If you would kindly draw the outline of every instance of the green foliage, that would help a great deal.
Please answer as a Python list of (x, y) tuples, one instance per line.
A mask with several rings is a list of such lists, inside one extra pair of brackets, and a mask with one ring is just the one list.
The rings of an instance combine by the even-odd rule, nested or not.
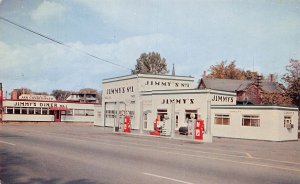
[(143, 52), (137, 60), (137, 63), (134, 70), (132, 70), (132, 74), (167, 74), (169, 71), (167, 69), (166, 59), (165, 58), (161, 58), (160, 54), (156, 52), (149, 52), (148, 54)]
[(284, 80), (287, 86), (287, 93), (292, 100), (293, 100), (293, 104), (294, 104), (300, 108), (300, 60), (291, 59), (289, 63), (286, 67), (287, 73), (283, 75), (282, 79)]

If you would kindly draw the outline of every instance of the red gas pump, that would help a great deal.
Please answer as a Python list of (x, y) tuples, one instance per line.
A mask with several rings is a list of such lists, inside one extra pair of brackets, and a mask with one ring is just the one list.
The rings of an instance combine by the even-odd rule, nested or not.
[(130, 116), (125, 116), (124, 121), (124, 127), (123, 131), (126, 132), (130, 133), (131, 131), (131, 125)]
[(197, 118), (195, 125), (195, 139), (199, 140), (203, 140), (204, 126), (204, 120), (198, 119)]
[(150, 135), (153, 135), (160, 136), (159, 129), (157, 125), (158, 119), (157, 117), (154, 123), (154, 131), (150, 132)]

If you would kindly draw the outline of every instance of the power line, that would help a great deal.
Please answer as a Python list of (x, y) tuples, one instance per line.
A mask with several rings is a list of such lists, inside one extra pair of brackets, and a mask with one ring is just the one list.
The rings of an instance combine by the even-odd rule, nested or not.
[(86, 55), (98, 60), (100, 60), (107, 63), (120, 67), (124, 69), (127, 69), (131, 71), (132, 70), (128, 68), (119, 64), (115, 63), (105, 59), (99, 57), (88, 52), (75, 47), (73, 47), (62, 42), (45, 35), (33, 30), (22, 25), (16, 23), (12, 21), (0, 16), (0, 19), (11, 24), (20, 28), (27, 31), (37, 35), (57, 44), (61, 45), (70, 49), (75, 49)]

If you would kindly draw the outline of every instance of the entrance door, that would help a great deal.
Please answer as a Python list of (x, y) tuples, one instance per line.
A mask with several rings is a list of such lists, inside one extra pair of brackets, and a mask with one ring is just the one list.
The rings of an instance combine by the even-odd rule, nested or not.
[(61, 111), (55, 110), (54, 111), (54, 122), (61, 122)]

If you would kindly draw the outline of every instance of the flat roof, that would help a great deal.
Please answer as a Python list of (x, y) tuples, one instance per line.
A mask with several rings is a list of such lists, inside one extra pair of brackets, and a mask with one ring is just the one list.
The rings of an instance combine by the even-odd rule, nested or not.
[(297, 111), (298, 113), (298, 108), (294, 106), (289, 106), (271, 105), (213, 105), (212, 104), (211, 109), (238, 109), (259, 110), (282, 110)]
[(221, 91), (217, 90), (205, 89), (174, 89), (172, 90), (159, 90), (143, 91), (142, 90), (141, 95), (160, 95), (183, 94), (209, 94), (222, 95), (226, 95), (235, 97), (236, 95), (235, 93), (231, 92)]
[(129, 75), (121, 76), (105, 79), (102, 80), (103, 83), (105, 83), (119, 81), (131, 79), (138, 78), (147, 78), (160, 79), (177, 80), (184, 80), (194, 82), (194, 77), (190, 76), (180, 76), (166, 75), (144, 74), (132, 74), (134, 75)]

